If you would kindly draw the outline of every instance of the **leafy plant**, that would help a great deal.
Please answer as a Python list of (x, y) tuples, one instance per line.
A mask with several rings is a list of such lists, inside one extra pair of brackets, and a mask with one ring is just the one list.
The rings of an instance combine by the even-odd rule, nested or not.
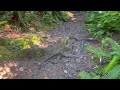
[(82, 79), (100, 79), (100, 76), (95, 74), (96, 73), (92, 73), (90, 74), (86, 72), (83, 71), (79, 73), (79, 75), (81, 78)]
[(0, 25), (4, 25), (8, 23), (7, 21), (0, 21)]
[(86, 49), (92, 53), (94, 53), (94, 54), (98, 56), (96, 57), (98, 57), (100, 62), (102, 62), (102, 60), (106, 58), (110, 58), (111, 57), (109, 53), (103, 50), (101, 49), (103, 48), (95, 48), (92, 46), (86, 46)]
[(120, 12), (118, 11), (91, 11), (93, 12), (89, 12), (87, 17), (86, 20), (86, 26), (88, 30), (89, 30), (91, 34), (98, 38), (102, 38), (106, 36), (110, 36), (110, 32), (115, 31), (120, 31), (120, 24), (119, 26), (120, 20)]
[(4, 38), (0, 38), (0, 61), (8, 60), (12, 60), (13, 58), (13, 60), (20, 57), (22, 55), (23, 57), (24, 54), (26, 55), (26, 58), (27, 56), (27, 55), (30, 56), (31, 56), (33, 52), (34, 52), (34, 56), (38, 57), (36, 56), (41, 56), (44, 54), (40, 51), (42, 50), (39, 51), (42, 53), (38, 54), (39, 50), (37, 51), (35, 51), (31, 52), (31, 55), (29, 51), (29, 55), (27, 53), (26, 54), (25, 53), (20, 53), (24, 51), (24, 52), (28, 51), (25, 49), (28, 49), (32, 47), (34, 45), (35, 45), (43, 39), (33, 34), (28, 34), (28, 35), (18, 38), (14, 39)]
[(117, 65), (115, 66), (110, 70), (107, 72), (102, 76), (101, 75), (101, 79), (119, 79), (120, 77), (119, 78), (120, 74), (120, 65)]
[[(92, 73), (93, 74), (95, 74), (95, 77), (99, 77), (100, 76), (99, 80), (101, 78), (113, 78), (113, 79), (118, 77), (120, 74), (120, 67), (119, 63), (120, 59), (120, 47), (117, 42), (109, 38), (106, 38), (102, 40), (102, 42), (103, 46), (107, 47), (109, 46), (111, 50), (111, 51), (108, 52), (101, 48), (95, 48), (91, 46), (85, 46), (87, 47), (86, 49), (95, 54), (95, 56), (96, 54), (99, 59), (100, 57), (100, 64), (104, 59), (105, 61), (105, 58), (109, 60), (109, 62), (105, 65), (100, 68), (100, 67), (97, 68), (98, 72), (97, 73), (94, 69)], [(80, 72), (79, 76), (81, 76), (82, 78), (89, 78), (91, 77), (91, 73), (90, 75), (86, 75), (89, 73), (82, 72), (82, 73)], [(94, 78), (93, 76), (92, 78)], [(113, 73), (115, 74), (112, 74)], [(84, 76), (85, 74), (85, 77)]]
[[(51, 25), (60, 21), (67, 21), (69, 18), (68, 14), (67, 16), (67, 11), (0, 11), (0, 17), (1, 15), (0, 20), (0, 25), (2, 25), (7, 24), (5, 23), (12, 24), (18, 26), (21, 30), (22, 31), (27, 31), (27, 32), (31, 30), (28, 28), (34, 27), (35, 29), (36, 30), (40, 30), (38, 29), (42, 27), (42, 25), (46, 24), (45, 26), (47, 25), (48, 26), (47, 24), (50, 24)], [(43, 23), (45, 24), (42, 24)]]
[(109, 71), (102, 75), (101, 76), (94, 73), (93, 72), (91, 73), (84, 72), (84, 71), (79, 73), (79, 77), (82, 79), (119, 79), (120, 77), (119, 78), (120, 74), (120, 65), (117, 65), (114, 67)]
[(29, 48), (34, 45), (38, 43), (38, 42), (42, 39), (37, 36), (33, 34), (30, 35), (27, 35), (20, 38), (14, 39), (13, 40), (9, 39), (9, 41), (6, 46), (7, 47), (9, 48), (7, 49), (13, 49), (17, 50)]
[(5, 60), (7, 60), (11, 58), (11, 55), (10, 57), (11, 53), (9, 50), (2, 46), (0, 46), (0, 61)]
[(68, 17), (67, 12), (63, 11), (44, 11), (43, 14), (44, 12), (43, 17), (43, 19), (49, 23), (52, 24), (57, 22), (61, 20), (63, 21), (67, 21), (69, 19), (69, 15)]

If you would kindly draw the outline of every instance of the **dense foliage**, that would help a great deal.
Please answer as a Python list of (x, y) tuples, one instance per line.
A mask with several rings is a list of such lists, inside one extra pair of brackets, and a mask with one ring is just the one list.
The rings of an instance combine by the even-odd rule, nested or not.
[[(40, 55), (39, 53), (39, 57), (40, 56), (43, 55), (43, 51), (41, 52), (41, 50), (40, 51), (39, 50), (34, 52), (34, 56), (33, 53), (31, 53), (28, 54), (29, 49), (34, 45), (35, 45), (42, 40), (42, 36), (39, 36), (39, 37), (35, 34), (31, 34), (32, 31), (36, 32), (38, 30), (42, 30), (40, 29), (45, 28), (51, 26), (60, 21), (65, 21), (69, 20), (69, 14), (68, 16), (67, 11), (0, 11), (0, 35), (3, 35), (1, 36), (0, 37), (0, 61), (4, 60), (8, 60), (13, 59), (20, 56), (20, 55), (24, 56), (26, 52), (27, 53), (25, 57), (29, 56), (30, 57), (36, 56), (39, 51), (42, 54)], [(8, 38), (7, 36), (9, 33), (12, 37), (12, 35), (17, 34), (22, 34), (21, 31), (24, 32), (28, 32), (24, 35), (26, 36), (16, 37), (18, 38)], [(14, 34), (10, 34), (12, 33), (14, 33)], [(21, 55), (20, 53), (21, 51)], [(31, 33), (28, 33), (29, 32)]]
[(10, 24), (14, 24), (16, 26), (23, 27), (22, 30), (23, 31), (29, 31), (30, 26), (31, 27), (34, 27), (36, 30), (40, 28), (41, 27), (45, 24), (47, 27), (47, 24), (51, 24), (50, 25), (58, 22), (59, 21), (67, 21), (69, 18), (68, 14), (67, 16), (67, 11), (1, 11), (0, 14), (0, 25)]
[(29, 34), (27, 35), (26, 35), (22, 37), (14, 39), (4, 38), (0, 38), (0, 61), (4, 60), (8, 60), (17, 58), (21, 56), (20, 54), (20, 50), (21, 51), (31, 48), (34, 44), (35, 45), (43, 39), (39, 37), (34, 34)]
[(119, 75), (120, 77), (120, 72), (119, 67), (120, 69), (120, 62), (119, 64), (120, 58), (120, 45), (118, 45), (118, 43), (113, 40), (109, 38), (106, 38), (102, 40), (102, 43), (105, 49), (106, 46), (106, 48), (109, 47), (110, 49), (111, 50), (107, 51), (104, 49), (100, 48), (96, 48), (92, 46), (86, 46), (86, 49), (95, 55), (93, 59), (95, 59), (96, 56), (96, 60), (99, 60), (99, 63), (106, 62), (105, 65), (101, 65), (101, 63), (99, 67), (98, 63), (96, 64), (97, 68), (97, 70), (95, 70), (90, 74), (94, 74), (94, 77), (93, 77), (89, 74), (85, 72), (80, 72), (80, 74), (79, 74), (81, 78), (89, 78), (87, 79), (91, 78), (98, 79), (102, 78), (107, 79), (107, 78), (112, 79), (120, 78)]
[(118, 11), (91, 11), (93, 12), (89, 12), (87, 17), (86, 20), (86, 26), (89, 32), (96, 37), (102, 38), (106, 36), (110, 36), (110, 32), (119, 31), (120, 31), (120, 24), (119, 26), (120, 20), (120, 12)]
[(91, 73), (84, 72), (84, 71), (79, 73), (80, 78), (85, 79), (119, 79), (120, 77), (120, 46), (117, 42), (110, 38), (106, 38), (109, 37), (110, 37), (111, 33), (118, 32), (120, 31), (120, 24), (119, 26), (120, 20), (120, 12), (118, 11), (91, 11), (93, 12), (88, 12), (87, 17), (85, 23), (86, 27), (91, 34), (96, 38), (98, 38), (102, 39), (102, 47), (100, 48), (96, 48), (92, 46), (88, 45), (87, 44), (86, 49), (92, 53), (93, 54), (92, 59), (95, 63), (96, 65)]

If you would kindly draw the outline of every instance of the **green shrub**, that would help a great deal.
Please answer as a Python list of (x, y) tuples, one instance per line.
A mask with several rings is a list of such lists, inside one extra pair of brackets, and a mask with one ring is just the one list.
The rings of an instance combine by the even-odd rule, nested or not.
[(47, 53), (48, 52), (44, 49), (38, 48), (40, 49), (34, 49), (31, 48), (27, 49), (21, 50), (18, 57), (21, 58), (26, 58), (30, 59), (35, 58), (40, 58), (46, 55)]
[(11, 53), (10, 53), (8, 49), (7, 49), (2, 46), (0, 46), (0, 61), (3, 60), (9, 59), (11, 57), (9, 57)]
[(0, 19), (3, 20), (9, 20), (11, 16), (12, 16), (14, 11), (0, 11)]
[(27, 35), (19, 38), (13, 39), (7, 39), (8, 43), (7, 41), (6, 46), (8, 49), (21, 50), (19, 49), (23, 49), (32, 48), (30, 47), (36, 44), (42, 40), (43, 39), (33, 34), (29, 34)]
[(90, 33), (96, 37), (103, 38), (103, 36), (109, 36), (110, 34), (110, 32), (115, 31), (120, 31), (120, 24), (119, 26), (120, 20), (120, 12), (118, 11), (93, 11), (89, 13), (88, 14), (88, 15), (86, 19), (86, 23), (85, 21), (87, 29), (91, 32)]
[[(34, 34), (28, 34), (28, 35), (18, 38), (14, 39), (4, 38), (0, 38), (0, 61), (9, 60), (19, 58), (22, 54), (22, 56), (25, 54), (25, 55), (27, 58), (27, 55), (30, 56), (32, 57), (31, 55), (32, 53), (35, 52), (33, 53), (38, 53), (34, 55), (34, 56), (39, 54), (40, 57), (40, 55), (36, 50), (36, 52), (35, 51), (31, 52), (31, 54), (30, 53), (29, 51), (29, 54), (29, 55), (28, 54), (27, 52), (26, 55), (24, 52), (24, 54), (22, 53), (23, 51), (26, 52), (28, 51), (25, 49), (28, 49), (32, 47), (34, 45), (35, 45), (43, 39), (39, 37)], [(45, 53), (41, 54), (41, 57), (43, 54)]]
[[(105, 65), (97, 67), (94, 71), (93, 69), (93, 72), (89, 74), (85, 72), (80, 72), (79, 75), (81, 78), (86, 79), (88, 78), (89, 80), (90, 78), (93, 79), (96, 77), (100, 77), (98, 79), (102, 78), (106, 79), (104, 78), (113, 79), (119, 78), (120, 74), (120, 45), (117, 45), (119, 44), (115, 41), (109, 38), (106, 38), (102, 40), (102, 45), (103, 43), (104, 48), (107, 47), (108, 47), (112, 50), (108, 51), (107, 50), (100, 48), (95, 48), (91, 46), (88, 45), (86, 49), (95, 55), (100, 60), (100, 64), (103, 60), (107, 59), (108, 61), (109, 62), (105, 64)], [(91, 74), (94, 74), (94, 77), (91, 77)], [(96, 66), (98, 66), (97, 64)]]
[(57, 22), (61, 20), (62, 21), (67, 21), (69, 18), (69, 16), (68, 16), (66, 11), (44, 11), (43, 18), (47, 23), (52, 24)]
[(30, 31), (30, 29), (28, 28), (33, 27), (36, 29), (34, 30), (38, 30), (43, 27), (44, 27), (42, 23), (44, 23), (48, 26), (50, 26), (46, 24), (50, 24), (51, 25), (58, 22), (59, 21), (67, 21), (69, 18), (68, 14), (67, 16), (67, 11), (0, 11), (0, 17), (1, 15), (0, 20), (0, 25), (2, 25), (7, 24), (5, 23), (12, 24), (18, 26), (21, 30), (22, 31)]
[(92, 72), (93, 73), (88, 73), (83, 71), (78, 74), (78, 76), (82, 79), (119, 79), (120, 77), (120, 65), (116, 65), (116, 66), (111, 69), (111, 70), (107, 72), (102, 75), (99, 75)]

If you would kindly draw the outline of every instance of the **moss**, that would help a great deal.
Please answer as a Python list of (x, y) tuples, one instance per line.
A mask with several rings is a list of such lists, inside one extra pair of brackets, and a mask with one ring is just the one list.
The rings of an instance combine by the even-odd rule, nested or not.
[(37, 25), (37, 27), (43, 30), (48, 29), (50, 29), (54, 27), (56, 25), (54, 24), (49, 24), (43, 21)]
[(22, 57), (30, 58), (35, 57), (39, 57), (44, 56), (45, 53), (44, 50), (34, 50), (28, 49), (35, 45), (43, 39), (39, 37), (34, 34), (28, 34), (28, 35), (18, 38), (14, 39), (4, 38), (0, 38), (0, 61), (8, 60), (12, 60)]
[(0, 47), (0, 60), (9, 59), (10, 54), (9, 49), (8, 51), (5, 47), (1, 46)]
[(70, 47), (65, 46), (64, 48), (63, 46), (63, 51), (68, 52), (66, 51), (70, 51)]
[(21, 38), (16, 39), (15, 42), (16, 44), (21, 45), (22, 45), (22, 49), (30, 48), (31, 46), (37, 44), (41, 39), (37, 36), (33, 34), (29, 35), (27, 35)]
[(18, 57), (23, 58), (30, 58), (28, 59), (36, 58), (40, 58), (46, 55), (47, 53), (48, 52), (43, 49), (35, 49), (29, 48), (31, 49), (25, 49), (21, 51), (19, 55), (21, 55)]
[(69, 47), (70, 46), (69, 43), (70, 40), (69, 37), (62, 37), (60, 40), (60, 44), (64, 47)]
[(0, 46), (0, 62), (6, 60), (15, 60), (13, 59), (17, 58), (17, 53), (15, 52), (13, 52), (9, 50), (5, 47), (4, 46)]
[(28, 34), (28, 35), (18, 38), (14, 39), (10, 39), (6, 38), (7, 39), (0, 40), (0, 43), (3, 43), (0, 45), (3, 45), (7, 47), (7, 48), (11, 50), (12, 49), (20, 50), (23, 49), (32, 48), (30, 47), (36, 44), (43, 39), (39, 37), (34, 34)]
[(8, 43), (8, 39), (6, 38), (0, 38), (0, 46), (6, 46)]

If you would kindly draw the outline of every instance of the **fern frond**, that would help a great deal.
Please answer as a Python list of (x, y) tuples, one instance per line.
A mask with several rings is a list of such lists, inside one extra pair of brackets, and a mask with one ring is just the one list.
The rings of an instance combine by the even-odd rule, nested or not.
[(100, 75), (94, 74), (96, 73), (91, 73), (92, 79), (100, 79)]
[(115, 79), (119, 78), (120, 74), (120, 65), (117, 65), (115, 66), (109, 71), (104, 74), (101, 78), (102, 79)]
[(113, 55), (117, 55), (120, 56), (120, 49), (119, 51), (120, 48), (118, 48), (118, 51), (114, 51), (110, 52), (110, 55), (115, 56)]
[(107, 64), (108, 65), (104, 67), (106, 68), (103, 68), (103, 72), (107, 72), (117, 64), (118, 64), (119, 59), (120, 61), (120, 56), (115, 55), (114, 57), (113, 55), (113, 59)]
[(90, 74), (87, 73), (83, 71), (79, 73), (80, 78), (83, 79), (91, 79), (91, 78)]
[(107, 39), (103, 39), (102, 42), (104, 44), (109, 43), (113, 51), (118, 51), (120, 48), (119, 44), (117, 42), (110, 38), (105, 38)]
[(111, 57), (110, 54), (109, 54), (105, 51), (100, 48), (96, 48), (89, 45), (85, 47), (87, 48), (86, 49), (92, 53), (96, 54), (97, 56), (101, 58), (104, 57)]
[(83, 79), (100, 79), (100, 76), (95, 74), (96, 73), (92, 73), (90, 74), (86, 72), (83, 71), (79, 73), (80, 78)]

